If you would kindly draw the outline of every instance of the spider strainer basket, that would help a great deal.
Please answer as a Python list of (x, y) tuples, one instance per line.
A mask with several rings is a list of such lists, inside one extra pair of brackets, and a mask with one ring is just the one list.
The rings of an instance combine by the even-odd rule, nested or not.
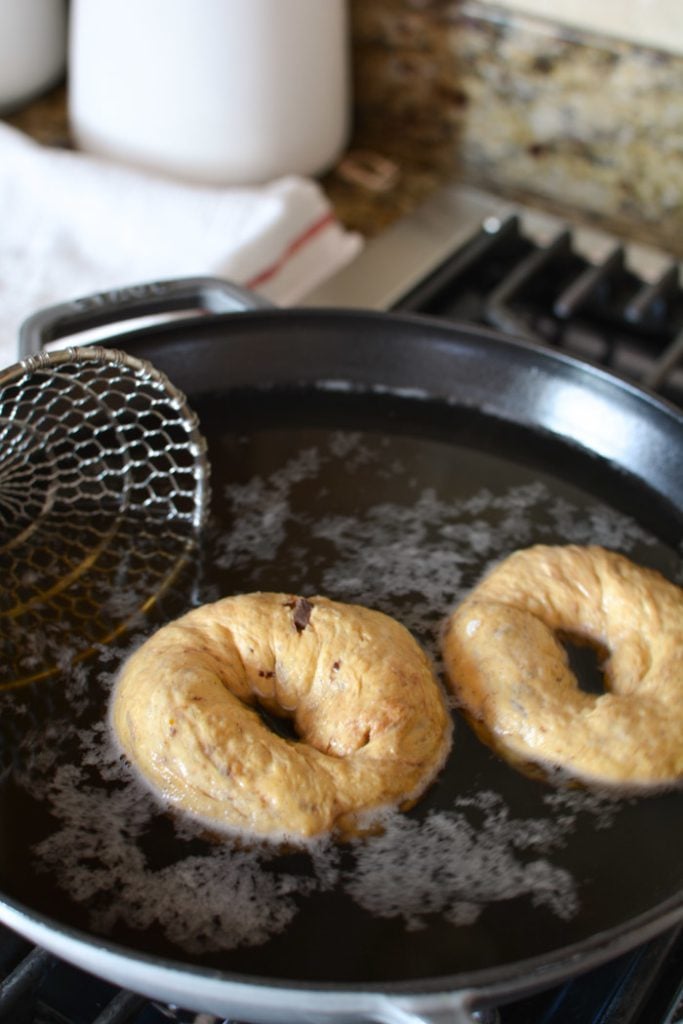
[(13, 687), (42, 677), (73, 662), (120, 633), (169, 586), (195, 545), (208, 505), (208, 458), (197, 420), (181, 392), (150, 364), (118, 351), (89, 347), (51, 352), (28, 358), (0, 374), (0, 652), (0, 688)]

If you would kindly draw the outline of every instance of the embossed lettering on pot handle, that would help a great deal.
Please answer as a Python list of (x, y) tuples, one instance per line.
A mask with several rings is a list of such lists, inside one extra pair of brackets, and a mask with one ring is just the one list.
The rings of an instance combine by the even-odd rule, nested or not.
[(127, 320), (183, 311), (217, 313), (238, 312), (271, 308), (271, 304), (259, 296), (231, 282), (211, 277), (194, 277), (158, 281), (97, 293), (40, 310), (25, 320), (19, 332), (19, 350), (21, 358), (38, 353), (49, 343), (63, 337), (102, 327), (111, 327), (114, 335), (116, 323)]

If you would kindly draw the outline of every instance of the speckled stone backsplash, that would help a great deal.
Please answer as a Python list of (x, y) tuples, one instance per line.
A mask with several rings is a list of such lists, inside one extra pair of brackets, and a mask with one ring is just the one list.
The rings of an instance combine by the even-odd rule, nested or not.
[(425, 182), (455, 176), (506, 195), (533, 199), (559, 212), (579, 213), (622, 234), (661, 244), (683, 256), (683, 57), (525, 17), (489, 3), (451, 0), (352, 0), (355, 76), (356, 144), (390, 157), (401, 166), (410, 167), (414, 191), (419, 191), (420, 171)]

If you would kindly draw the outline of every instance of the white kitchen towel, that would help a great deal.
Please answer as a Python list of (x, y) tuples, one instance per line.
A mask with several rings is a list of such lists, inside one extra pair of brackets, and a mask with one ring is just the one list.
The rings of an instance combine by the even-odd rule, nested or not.
[(282, 307), (297, 303), (319, 283), (351, 260), (363, 245), (360, 236), (342, 228), (327, 198), (317, 182), (293, 175), (255, 188), (224, 188), (186, 184), (77, 152), (44, 147), (6, 124), (0, 122), (0, 367), (9, 365), (17, 359), (17, 333), (22, 320), (40, 308), (93, 293), (168, 278), (211, 275), (248, 286)]

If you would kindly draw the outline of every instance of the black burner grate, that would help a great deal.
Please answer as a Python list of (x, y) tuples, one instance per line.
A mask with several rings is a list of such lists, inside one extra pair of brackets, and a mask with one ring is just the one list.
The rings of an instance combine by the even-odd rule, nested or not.
[(213, 1018), (157, 1005), (138, 995), (121, 990), (66, 963), (44, 950), (32, 946), (0, 925), (0, 1024), (169, 1024), (174, 1021), (178, 1024), (213, 1024)]
[(502, 1009), (497, 1016), (501, 1024), (674, 1024), (683, 1020), (683, 932), (679, 931), (664, 936), (585, 975), (556, 988)]
[(665, 397), (683, 407), (683, 294), (678, 263), (670, 261), (653, 280), (645, 281), (629, 268), (626, 250), (618, 244), (594, 263), (575, 249), (572, 230), (561, 228), (547, 243), (539, 244), (525, 232), (520, 216), (513, 215), (502, 221), (493, 218), (482, 226), (480, 232), (396, 304), (395, 309), (427, 313), (443, 319), (486, 324), (535, 343), (556, 347), (659, 391)]

